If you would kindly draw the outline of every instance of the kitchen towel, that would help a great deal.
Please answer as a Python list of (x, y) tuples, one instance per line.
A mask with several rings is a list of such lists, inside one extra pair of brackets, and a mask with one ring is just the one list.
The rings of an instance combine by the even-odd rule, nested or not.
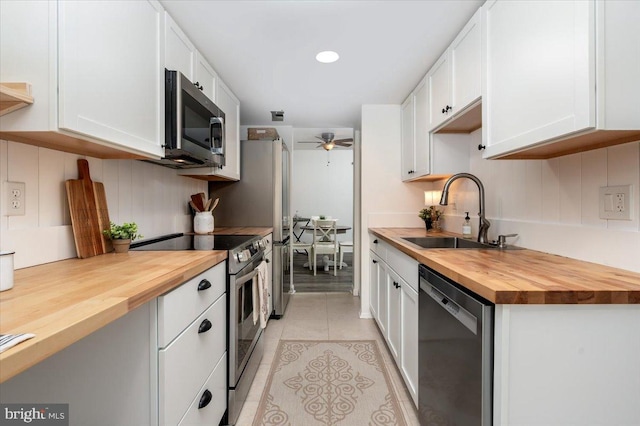
[(261, 328), (266, 328), (268, 317), (268, 299), (269, 295), (268, 282), (268, 264), (263, 260), (255, 269), (257, 274), (253, 281), (253, 321), (255, 325), (259, 319)]
[(28, 333), (24, 334), (14, 334), (16, 335), (8, 334), (4, 335), (0, 334), (0, 353), (1, 353), (19, 343), (34, 337), (36, 336), (33, 334)]

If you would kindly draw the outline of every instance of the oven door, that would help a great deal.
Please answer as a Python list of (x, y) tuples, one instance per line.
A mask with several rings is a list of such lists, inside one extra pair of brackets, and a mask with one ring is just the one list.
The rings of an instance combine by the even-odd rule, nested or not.
[(230, 280), (229, 333), (229, 386), (233, 388), (238, 382), (261, 333), (259, 321), (254, 324), (253, 316), (254, 312), (254, 290), (256, 300), (258, 304), (257, 284), (254, 289), (253, 283), (257, 273), (255, 267), (261, 262), (258, 260), (242, 270), (239, 274), (232, 276)]

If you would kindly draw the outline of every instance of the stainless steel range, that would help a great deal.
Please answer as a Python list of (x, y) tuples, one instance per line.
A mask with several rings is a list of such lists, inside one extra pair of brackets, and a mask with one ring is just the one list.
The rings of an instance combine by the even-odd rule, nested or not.
[(235, 425), (262, 358), (264, 350), (262, 331), (258, 323), (253, 323), (253, 279), (257, 274), (256, 268), (264, 259), (265, 250), (271, 242), (268, 237), (241, 235), (193, 235), (173, 234), (164, 237), (132, 244), (132, 250), (228, 250), (227, 273), (227, 319), (228, 379), (229, 386), (227, 414), (223, 420), (224, 424)]

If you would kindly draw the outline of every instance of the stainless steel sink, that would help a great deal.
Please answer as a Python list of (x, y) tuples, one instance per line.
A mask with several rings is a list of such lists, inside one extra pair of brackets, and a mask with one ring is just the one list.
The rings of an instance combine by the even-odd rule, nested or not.
[(464, 248), (471, 249), (469, 248), (478, 249), (516, 249), (519, 247), (511, 246), (506, 246), (501, 248), (495, 245), (480, 243), (474, 240), (469, 240), (456, 237), (407, 237), (402, 239), (423, 248)]

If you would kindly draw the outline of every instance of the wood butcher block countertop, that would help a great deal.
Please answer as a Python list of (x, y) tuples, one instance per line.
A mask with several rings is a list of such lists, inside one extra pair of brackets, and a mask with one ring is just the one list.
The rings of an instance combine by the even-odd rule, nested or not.
[(258, 235), (263, 238), (273, 232), (273, 228), (269, 227), (222, 227), (214, 229), (213, 235)]
[(515, 250), (485, 249), (423, 249), (402, 239), (402, 237), (457, 236), (453, 234), (427, 234), (424, 229), (410, 228), (370, 228), (369, 232), (382, 239), (394, 247), (488, 300), (497, 304), (640, 304), (640, 274), (624, 270), (527, 249)]
[(133, 251), (123, 254), (109, 253), (85, 259), (72, 259), (16, 270), (13, 289), (0, 293), (0, 334), (34, 333), (36, 337), (21, 343), (0, 354), (0, 383), (5, 381), (151, 300), (167, 292), (226, 259), (227, 251)]

